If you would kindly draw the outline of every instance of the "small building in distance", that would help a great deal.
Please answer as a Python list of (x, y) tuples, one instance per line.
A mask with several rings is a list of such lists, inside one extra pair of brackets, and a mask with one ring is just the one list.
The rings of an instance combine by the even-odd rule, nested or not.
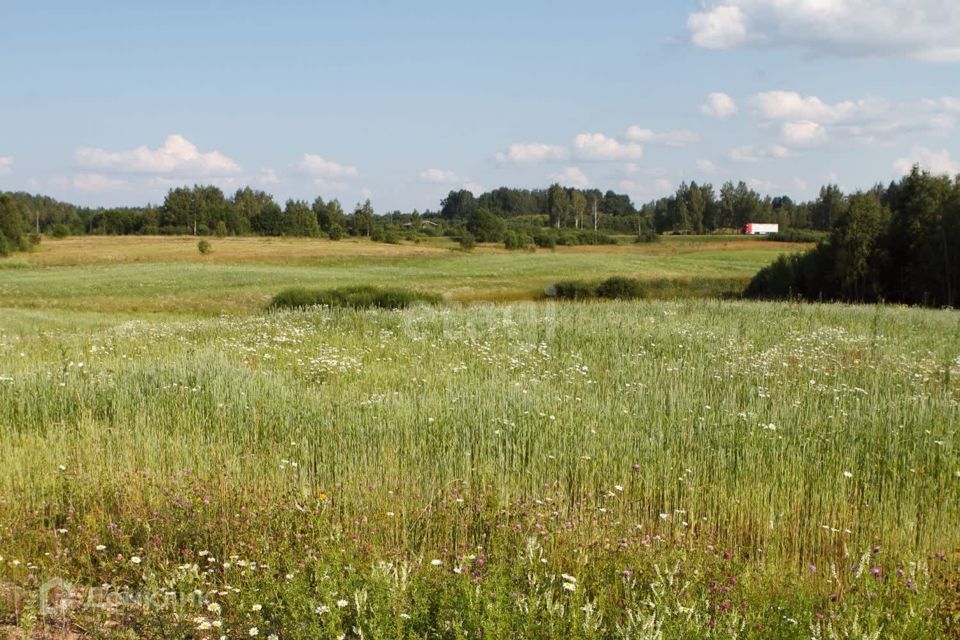
[(748, 235), (764, 235), (779, 233), (779, 224), (755, 223), (747, 223), (744, 228), (744, 233)]

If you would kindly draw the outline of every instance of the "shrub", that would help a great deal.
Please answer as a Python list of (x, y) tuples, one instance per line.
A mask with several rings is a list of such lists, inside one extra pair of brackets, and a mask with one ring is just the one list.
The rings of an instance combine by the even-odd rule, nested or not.
[(215, 235), (222, 238), (228, 235), (228, 231), (225, 222), (222, 220), (217, 223), (215, 230)]
[(62, 223), (60, 224), (56, 224), (51, 227), (49, 232), (51, 237), (54, 238), (60, 239), (68, 237), (70, 234), (70, 230), (68, 226)]
[(534, 243), (539, 247), (551, 249), (556, 247), (557, 242), (557, 238), (554, 233), (547, 231), (542, 231), (533, 236)]
[(199, 252), (203, 255), (208, 255), (213, 250), (210, 244), (207, 240), (203, 239), (198, 242), (197, 247)]
[(607, 245), (616, 244), (616, 240), (612, 237), (600, 231), (586, 230), (566, 230), (560, 233), (557, 239), (557, 244), (568, 246), (587, 245)]
[(643, 298), (645, 294), (643, 286), (639, 280), (623, 277), (616, 276), (608, 279), (603, 282), (597, 287), (596, 294), (600, 297), (612, 299), (632, 299)]
[(396, 229), (391, 227), (385, 229), (383, 237), (383, 242), (390, 244), (400, 244), (400, 236)]
[(529, 248), (533, 243), (533, 239), (524, 232), (517, 232), (509, 229), (504, 235), (504, 245), (507, 250), (516, 250)]
[(594, 298), (597, 296), (596, 285), (583, 281), (562, 281), (554, 284), (547, 292), (547, 296), (570, 300), (582, 300)]
[(778, 233), (767, 236), (766, 239), (781, 242), (816, 243), (826, 240), (829, 236), (828, 232), (809, 229), (786, 229)]
[(9, 243), (4, 235), (0, 233), (0, 257), (4, 257), (9, 255), (12, 251)]
[(276, 295), (267, 308), (276, 309), (302, 308), (313, 306), (323, 306), (359, 309), (377, 308), (386, 309), (404, 309), (416, 303), (437, 304), (442, 300), (437, 295), (397, 288), (380, 288), (369, 286), (356, 286), (334, 289), (320, 290), (301, 288), (289, 288)]
[(476, 238), (472, 233), (468, 232), (464, 232), (461, 236), (459, 242), (461, 249), (469, 251), (476, 247)]
[(345, 229), (341, 225), (337, 224), (332, 224), (327, 232), (327, 234), (331, 240), (335, 241), (339, 240), (343, 238), (345, 234)]

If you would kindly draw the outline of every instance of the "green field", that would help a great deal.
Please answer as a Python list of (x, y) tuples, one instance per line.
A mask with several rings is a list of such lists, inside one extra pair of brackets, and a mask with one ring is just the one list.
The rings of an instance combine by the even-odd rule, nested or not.
[[(743, 280), (788, 247), (755, 241), (668, 239), (659, 244), (516, 254), (487, 248), (468, 255), (448, 248), (246, 240), (215, 244), (211, 260), (200, 259), (192, 239), (85, 239), (7, 261), (0, 273), (0, 618), (13, 637), (248, 638), (447, 638), (944, 638), (960, 634), (960, 451), (960, 317), (956, 312), (889, 307), (757, 303), (709, 298), (579, 303), (533, 302), (556, 279), (622, 275), (689, 282)], [(396, 311), (322, 309), (267, 314), (262, 305), (287, 285), (334, 286), (359, 283), (404, 286), (442, 294), (447, 304)], [(41, 611), (37, 593), (52, 576), (67, 580), (88, 597), (62, 611)]]
[(439, 237), (421, 245), (386, 245), (357, 240), (338, 242), (296, 239), (231, 238), (212, 241), (213, 254), (200, 257), (194, 238), (88, 237), (46, 242), (37, 253), (0, 260), (0, 307), (60, 308), (74, 310), (144, 312), (252, 313), (262, 308), (280, 288), (296, 285), (326, 287), (360, 284), (413, 286), (460, 302), (534, 299), (558, 279), (628, 275), (651, 281), (674, 281), (689, 285), (693, 280), (700, 290), (717, 293), (738, 293), (758, 270), (783, 253), (802, 249), (804, 245), (769, 242), (733, 236), (699, 238), (673, 237), (656, 244), (561, 248), (554, 251), (510, 252), (488, 246), (468, 253), (457, 250), (451, 240)]

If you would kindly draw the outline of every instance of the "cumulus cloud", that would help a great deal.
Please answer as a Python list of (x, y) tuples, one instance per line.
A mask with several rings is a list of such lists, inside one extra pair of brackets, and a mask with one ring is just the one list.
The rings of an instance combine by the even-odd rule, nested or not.
[(328, 160), (314, 154), (304, 154), (296, 166), (302, 172), (317, 179), (325, 180), (334, 179), (355, 178), (359, 176), (357, 168)]
[(819, 144), (823, 142), (828, 138), (824, 127), (818, 123), (810, 121), (800, 121), (798, 122), (787, 122), (783, 124), (781, 128), (783, 141), (788, 145), (795, 146), (809, 146)]
[(652, 130), (638, 126), (631, 126), (626, 130), (625, 138), (631, 141), (640, 143), (661, 144), (671, 147), (683, 147), (698, 142), (700, 138), (698, 134), (689, 130), (674, 130), (662, 132), (656, 132)]
[(700, 9), (689, 15), (687, 25), (692, 43), (698, 47), (710, 49), (728, 49), (742, 46), (793, 47), (814, 55), (828, 54), (851, 57), (905, 57), (927, 61), (960, 61), (960, 4), (950, 0), (702, 0)]
[(635, 160), (641, 158), (643, 154), (643, 146), (634, 142), (623, 142), (600, 133), (583, 133), (576, 136), (574, 140), (574, 148), (578, 157), (587, 160), (605, 161), (628, 160)]
[(13, 162), (13, 158), (9, 156), (0, 156), (0, 176), (10, 174), (12, 171)]
[(708, 94), (706, 102), (700, 108), (701, 112), (710, 117), (718, 119), (725, 119), (735, 115), (738, 111), (738, 107), (734, 99), (726, 93), (718, 92)]
[(830, 103), (817, 96), (805, 96), (792, 91), (776, 90), (757, 94), (750, 99), (753, 114), (761, 119), (771, 123), (779, 123), (783, 142), (792, 146), (801, 146), (821, 143), (834, 134), (867, 142), (873, 142), (880, 138), (887, 139), (897, 134), (948, 131), (956, 127), (956, 118), (960, 111), (960, 102), (953, 97), (896, 102), (874, 97)]
[(495, 157), (499, 163), (530, 164), (551, 161), (561, 161), (567, 158), (569, 154), (565, 147), (541, 143), (519, 143), (510, 145), (506, 151), (497, 153)]
[(960, 175), (960, 160), (954, 160), (951, 156), (950, 152), (945, 149), (937, 151), (921, 146), (915, 146), (909, 155), (896, 160), (893, 166), (896, 170), (904, 174), (910, 173), (914, 164), (934, 174), (954, 176)]
[(76, 188), (83, 191), (98, 192), (114, 190), (125, 187), (127, 183), (122, 180), (101, 174), (95, 173), (82, 173), (74, 175), (72, 181), (72, 185)]
[(434, 168), (429, 168), (419, 173), (419, 179), (424, 182), (438, 184), (450, 184), (460, 182), (461, 178), (453, 171)]
[(692, 13), (688, 18), (687, 25), (691, 33), (691, 40), (696, 46), (709, 49), (725, 49), (738, 46), (747, 41), (748, 36), (743, 9), (734, 4), (716, 6), (709, 10)]
[(199, 177), (232, 175), (241, 172), (240, 167), (235, 161), (218, 151), (201, 152), (195, 145), (179, 134), (170, 134), (156, 150), (143, 145), (132, 150), (122, 151), (110, 151), (100, 148), (83, 147), (77, 150), (75, 156), (76, 161), (81, 166), (120, 173), (137, 173), (161, 175), (195, 176)]
[(589, 179), (581, 169), (575, 166), (568, 166), (561, 172), (550, 176), (551, 180), (563, 186), (571, 187), (584, 188), (588, 187), (592, 184)]

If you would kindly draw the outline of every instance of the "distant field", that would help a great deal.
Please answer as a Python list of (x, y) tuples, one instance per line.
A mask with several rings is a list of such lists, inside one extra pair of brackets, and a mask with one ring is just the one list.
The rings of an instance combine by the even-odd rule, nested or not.
[(260, 307), (279, 289), (293, 285), (324, 287), (358, 284), (402, 285), (436, 293), (457, 301), (535, 299), (556, 280), (626, 275), (651, 281), (666, 280), (684, 287), (694, 282), (700, 289), (714, 293), (738, 292), (757, 271), (785, 252), (802, 250), (806, 245), (778, 243), (736, 236), (668, 237), (656, 244), (626, 244), (598, 247), (559, 247), (555, 251), (509, 252), (499, 247), (481, 247), (467, 254), (446, 238), (435, 238), (420, 244), (391, 245), (352, 239), (336, 242), (321, 240), (253, 238), (212, 239), (213, 253), (201, 257), (193, 237), (127, 237), (84, 237), (45, 241), (36, 252), (0, 260), (0, 307), (142, 312), (244, 313)]

